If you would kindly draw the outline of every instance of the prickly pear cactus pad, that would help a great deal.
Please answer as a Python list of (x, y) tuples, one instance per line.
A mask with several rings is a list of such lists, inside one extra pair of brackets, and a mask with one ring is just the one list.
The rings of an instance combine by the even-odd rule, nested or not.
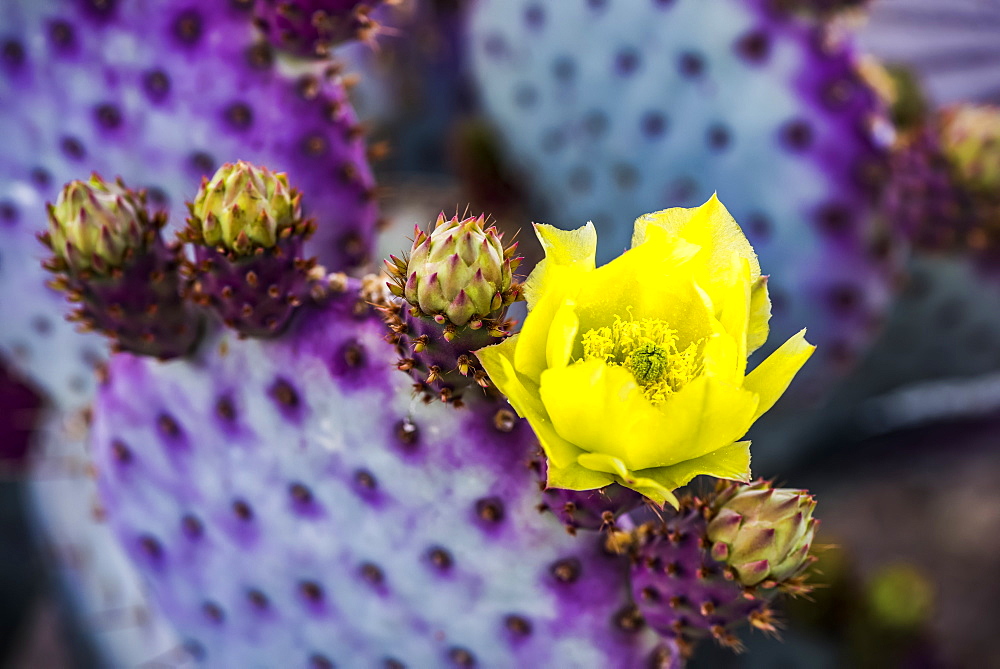
[(78, 402), (87, 396), (90, 360), (101, 357), (99, 341), (76, 339), (57, 315), (59, 297), (46, 293), (37, 261), (45, 254), (31, 238), (44, 228), (44, 202), (54, 201), (59, 184), (97, 170), (106, 176), (127, 175), (131, 186), (148, 189), (153, 208), (170, 210), (173, 225), (183, 222), (184, 203), (201, 179), (227, 160), (248, 159), (282, 171), (312, 194), (305, 213), (318, 217), (322, 230), (313, 239), (309, 249), (331, 268), (349, 268), (366, 261), (374, 233), (373, 181), (356, 121), (337, 76), (327, 76), (327, 64), (299, 62), (277, 53), (253, 27), (250, 2), (175, 2), (168, 0), (97, 1), (13, 0), (0, 6), (0, 130), (6, 141), (0, 161), (0, 227), (5, 251), (0, 268), (0, 294), (19, 297), (4, 299), (0, 349), (22, 368), (36, 375), (49, 393), (63, 402)]
[(889, 297), (884, 240), (875, 228), (872, 204), (881, 187), (886, 146), (893, 136), (877, 97), (856, 72), (856, 55), (849, 35), (838, 33), (810, 14), (772, 10), (773, 3), (755, 0), (679, 0), (668, 2), (588, 2), (480, 0), (472, 8), (470, 49), (477, 83), (486, 110), (506, 139), (512, 160), (526, 171), (549, 210), (536, 219), (569, 228), (591, 218), (602, 238), (601, 259), (611, 258), (627, 246), (635, 216), (673, 204), (688, 206), (705, 201), (715, 190), (742, 224), (772, 277), (769, 287), (774, 298), (773, 341), (779, 343), (806, 324), (822, 352), (807, 374), (811, 381), (798, 386), (800, 399), (815, 393), (865, 349)]
[(126, 556), (107, 523), (100, 522), (103, 514), (88, 448), (88, 425), (82, 412), (47, 411), (40, 420), (31, 452), (32, 481), (28, 491), (36, 518), (46, 529), (41, 541), (46, 553), (52, 557), (52, 567), (56, 582), (62, 587), (83, 631), (94, 646), (102, 666), (141, 666), (155, 662), (167, 663), (172, 667), (194, 666), (173, 627), (149, 596), (139, 572)]
[(553, 514), (539, 514), (537, 478), (529, 464), (537, 447), (532, 433), (502, 402), (471, 398), (464, 409), (413, 401), (409, 377), (392, 369), (397, 354), (384, 340), (385, 326), (354, 292), (344, 292), (321, 311), (305, 314), (278, 340), (240, 340), (228, 332), (205, 342), (194, 360), (175, 364), (124, 355), (114, 357), (96, 403), (92, 443), (109, 521), (190, 647), (213, 666), (640, 666), (658, 643), (655, 635), (632, 622), (625, 561), (602, 550), (599, 534), (572, 537)]

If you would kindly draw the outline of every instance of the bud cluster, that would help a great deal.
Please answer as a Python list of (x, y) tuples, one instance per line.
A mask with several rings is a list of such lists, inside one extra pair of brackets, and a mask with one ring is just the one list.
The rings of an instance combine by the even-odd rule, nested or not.
[(165, 219), (164, 215), (150, 216), (145, 206), (145, 192), (129, 190), (120, 179), (108, 184), (95, 173), (88, 182), (74, 181), (66, 184), (54, 205), (49, 205), (49, 230), (39, 238), (54, 254), (43, 266), (57, 274), (49, 286), (66, 293), (68, 299), (80, 306), (67, 318), (78, 323), (82, 331), (100, 331), (112, 337), (114, 348), (168, 359), (188, 353), (196, 343), (202, 328), (202, 320), (182, 301), (180, 269), (182, 254), (179, 244), (165, 244), (160, 235)]
[[(205, 179), (193, 203), (188, 204), (191, 215), (177, 242), (168, 244), (160, 237), (166, 215), (149, 216), (145, 204), (145, 192), (129, 190), (120, 179), (110, 184), (95, 174), (88, 182), (69, 182), (49, 208), (50, 229), (39, 237), (54, 254), (44, 265), (58, 276), (49, 284), (82, 306), (70, 317), (86, 330), (99, 330), (110, 336), (118, 349), (170, 359), (190, 352), (200, 338), (204, 321), (199, 306), (214, 309), (225, 323), (250, 336), (274, 336), (289, 322), (296, 308), (309, 299), (325, 294), (316, 260), (303, 258), (303, 243), (314, 230), (313, 222), (302, 217), (300, 193), (289, 187), (286, 175), (240, 161), (221, 167), (211, 180)], [(183, 253), (183, 241), (193, 244), (191, 258)]]

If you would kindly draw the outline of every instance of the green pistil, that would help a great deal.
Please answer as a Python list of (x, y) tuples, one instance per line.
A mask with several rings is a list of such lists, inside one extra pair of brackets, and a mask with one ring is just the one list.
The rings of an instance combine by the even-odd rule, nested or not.
[(670, 352), (664, 345), (648, 342), (643, 344), (632, 352), (628, 359), (628, 367), (639, 384), (646, 386), (661, 380), (667, 371), (670, 360)]

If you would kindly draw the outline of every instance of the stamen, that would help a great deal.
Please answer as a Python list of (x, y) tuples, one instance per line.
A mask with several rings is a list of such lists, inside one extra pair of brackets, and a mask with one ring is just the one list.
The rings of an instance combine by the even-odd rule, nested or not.
[(677, 348), (677, 333), (664, 321), (656, 319), (645, 319), (625, 321), (618, 317), (612, 325), (593, 329), (584, 333), (582, 339), (585, 359), (597, 358), (610, 365), (624, 367), (630, 371), (643, 389), (644, 395), (654, 404), (661, 403), (701, 373), (700, 346), (703, 341), (692, 342), (682, 351)]

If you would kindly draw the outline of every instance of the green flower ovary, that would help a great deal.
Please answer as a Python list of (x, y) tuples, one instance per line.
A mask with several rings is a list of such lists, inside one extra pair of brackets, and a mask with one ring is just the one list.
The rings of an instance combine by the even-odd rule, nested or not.
[(677, 332), (664, 321), (656, 319), (645, 319), (626, 321), (617, 317), (612, 325), (589, 330), (582, 335), (584, 359), (597, 358), (610, 365), (624, 367), (632, 374), (648, 399), (655, 404), (662, 402), (700, 374), (702, 369), (699, 352), (701, 341), (690, 342), (683, 350), (679, 349)]

